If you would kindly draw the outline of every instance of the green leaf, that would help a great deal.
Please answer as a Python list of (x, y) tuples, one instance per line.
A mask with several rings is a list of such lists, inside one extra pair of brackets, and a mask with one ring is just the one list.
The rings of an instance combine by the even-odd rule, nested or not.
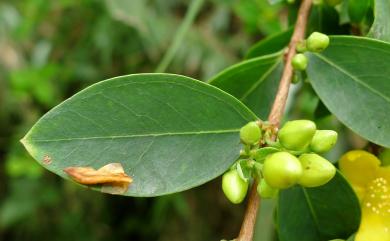
[(351, 187), (338, 171), (334, 178), (327, 184), (316, 188), (305, 188), (297, 186), (281, 191), (279, 195), (278, 206), (278, 217), (279, 237), (281, 241), (308, 241), (329, 240), (337, 238), (346, 238), (358, 229), (360, 218), (360, 209), (358, 200)]
[[(96, 169), (110, 163), (120, 162), (128, 175), (132, 176), (133, 180), (124, 196), (157, 196), (182, 191), (202, 184), (218, 176), (228, 169), (238, 157), (241, 147), (239, 133), (240, 127), (257, 117), (233, 97), (214, 87), (187, 77), (169, 74), (139, 74), (119, 77), (100, 82), (80, 92), (53, 109), (40, 119), (24, 138), (22, 142), (33, 157), (47, 169), (67, 179), (63, 169), (70, 166), (90, 166)], [(43, 161), (50, 158), (51, 164)]]
[(283, 66), (281, 53), (259, 57), (244, 61), (230, 67), (218, 74), (209, 81), (209, 83), (231, 94), (240, 100), (245, 104), (262, 119), (266, 119), (270, 111), (274, 98), (276, 94), (282, 71)]
[(375, 0), (375, 4), (374, 2), (375, 7), (374, 14), (375, 18), (368, 35), (370, 37), (390, 42), (390, 24), (389, 26), (390, 20), (390, 0)]
[(330, 45), (323, 53), (309, 53), (309, 64), (307, 70), (308, 76), (314, 89), (327, 108), (343, 123), (357, 133), (367, 139), (377, 144), (390, 147), (390, 83), (390, 44), (383, 42), (366, 38), (339, 36), (341, 37), (331, 37)]
[(283, 32), (272, 35), (266, 38), (261, 40), (252, 46), (248, 51), (245, 58), (248, 59), (258, 57), (265, 55), (272, 54), (276, 52), (278, 52), (285, 48), (289, 43), (291, 36), (292, 36), (293, 28), (289, 28), (289, 29)]

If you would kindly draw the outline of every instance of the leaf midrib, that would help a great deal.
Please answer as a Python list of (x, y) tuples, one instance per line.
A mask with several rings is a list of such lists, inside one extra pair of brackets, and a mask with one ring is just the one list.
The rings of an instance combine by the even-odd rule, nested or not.
[(319, 233), (320, 227), (320, 226), (318, 222), (318, 218), (315, 211), (312, 203), (310, 197), (309, 199), (309, 194), (307, 192), (305, 188), (301, 187), (307, 203), (314, 222), (316, 227), (317, 227), (318, 234), (320, 237), (320, 231)]
[(357, 83), (365, 87), (370, 91), (375, 94), (379, 96), (387, 102), (390, 103), (390, 98), (389, 98), (367, 84), (363, 81), (362, 81), (357, 77), (350, 73), (346, 70), (339, 66), (335, 63), (324, 56), (323, 55), (315, 54), (315, 56), (316, 56), (329, 64), (338, 70), (342, 73), (348, 76)]
[(233, 133), (237, 132), (238, 133), (240, 129), (230, 129), (226, 130), (215, 130), (209, 131), (187, 132), (165, 133), (158, 133), (142, 134), (130, 135), (108, 136), (103, 136), (81, 137), (64, 138), (52, 139), (29, 139), (28, 136), (22, 140), (23, 143), (30, 142), (57, 142), (62, 141), (83, 140), (104, 139), (116, 139), (129, 138), (150, 137), (166, 136), (185, 135), (193, 135), (212, 134), (216, 134)]

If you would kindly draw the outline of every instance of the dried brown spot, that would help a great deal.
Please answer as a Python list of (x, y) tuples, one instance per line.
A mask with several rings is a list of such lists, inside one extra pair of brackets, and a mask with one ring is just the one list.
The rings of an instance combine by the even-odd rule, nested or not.
[(48, 165), (50, 165), (52, 162), (52, 160), (50, 156), (46, 155), (45, 155), (43, 159), (43, 164)]
[(68, 167), (63, 170), (75, 181), (81, 184), (90, 185), (102, 185), (101, 191), (113, 194), (120, 194), (124, 193), (128, 189), (128, 185), (132, 182), (132, 178), (125, 173), (123, 168), (120, 163), (111, 163), (104, 166), (97, 170), (91, 167)]

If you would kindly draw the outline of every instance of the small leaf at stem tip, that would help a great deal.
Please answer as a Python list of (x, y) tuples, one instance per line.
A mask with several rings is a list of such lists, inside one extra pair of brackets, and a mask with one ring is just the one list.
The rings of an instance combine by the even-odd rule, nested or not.
[(97, 170), (91, 167), (68, 167), (64, 169), (64, 172), (68, 174), (73, 180), (81, 184), (88, 185), (96, 185), (98, 184), (103, 185), (101, 191), (112, 194), (122, 194), (128, 189), (128, 185), (132, 182), (132, 178), (125, 173), (123, 168), (120, 163), (111, 163), (104, 166)]

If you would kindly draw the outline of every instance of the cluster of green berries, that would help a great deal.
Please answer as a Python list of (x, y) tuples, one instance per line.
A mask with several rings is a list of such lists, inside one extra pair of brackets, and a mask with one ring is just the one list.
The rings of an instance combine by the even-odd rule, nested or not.
[(296, 49), (298, 53), (292, 58), (291, 64), (292, 66), (295, 71), (303, 71), (307, 68), (308, 62), (308, 60), (304, 53), (305, 52), (307, 51), (312, 52), (320, 52), (327, 48), (329, 44), (329, 38), (327, 35), (317, 32), (313, 32), (307, 39), (297, 44)]
[(250, 122), (240, 129), (240, 137), (242, 142), (245, 146), (241, 153), (240, 158), (223, 176), (222, 181), (222, 189), (226, 196), (231, 202), (236, 204), (242, 202), (246, 195), (251, 178), (256, 177), (259, 181), (257, 188), (258, 193), (264, 198), (271, 198), (276, 196), (279, 189), (285, 189), (293, 186), (297, 184), (306, 187), (315, 187), (323, 185), (330, 181), (334, 177), (336, 170), (333, 165), (319, 154), (329, 151), (337, 143), (337, 132), (330, 130), (317, 130), (315, 123), (309, 120), (294, 120), (286, 123), (278, 132), (276, 141), (272, 141), (273, 134), (276, 135), (275, 130), (272, 126), (265, 122)]

